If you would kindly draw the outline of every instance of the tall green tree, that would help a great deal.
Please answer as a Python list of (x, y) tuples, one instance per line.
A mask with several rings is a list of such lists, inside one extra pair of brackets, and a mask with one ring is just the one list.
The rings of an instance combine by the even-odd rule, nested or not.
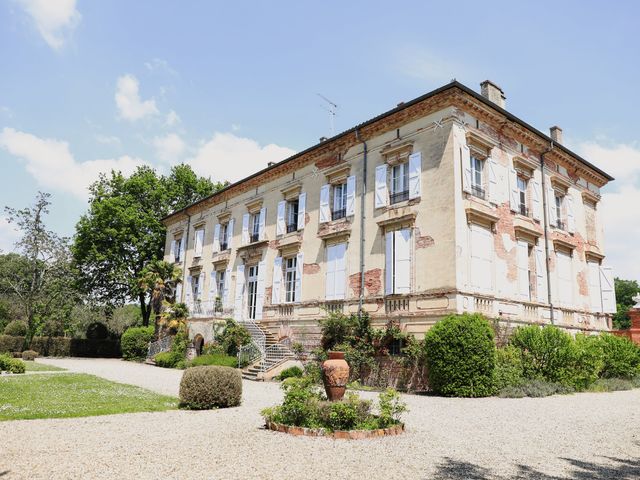
[(151, 294), (140, 288), (139, 280), (146, 265), (151, 261), (162, 258), (165, 240), (165, 228), (160, 219), (175, 210), (183, 208), (213, 193), (225, 185), (221, 183), (214, 184), (211, 180), (197, 176), (187, 164), (173, 167), (168, 176), (159, 175), (150, 167), (139, 167), (131, 176), (126, 177), (119, 172), (112, 171), (110, 175), (102, 175), (90, 188), (89, 210), (76, 224), (76, 233), (72, 251), (80, 272), (84, 291), (98, 302), (106, 305), (119, 306), (133, 300), (140, 305), (144, 326), (148, 325), (151, 312), (147, 298)]
[(75, 281), (76, 276), (72, 265), (68, 239), (60, 237), (46, 228), (45, 217), (49, 212), (50, 194), (39, 192), (33, 206), (20, 209), (4, 207), (9, 222), (15, 225), (22, 235), (16, 243), (17, 252), (0, 256), (0, 292), (9, 297), (19, 307), (22, 317), (26, 320), (28, 328), (25, 342), (28, 346), (36, 330), (42, 333), (59, 334), (64, 331), (65, 311), (70, 310), (79, 299)]
[(632, 298), (640, 292), (640, 286), (636, 280), (626, 280), (615, 277), (614, 282), (617, 306), (617, 311), (613, 316), (613, 327), (619, 329), (625, 329), (630, 327), (629, 309), (636, 303)]

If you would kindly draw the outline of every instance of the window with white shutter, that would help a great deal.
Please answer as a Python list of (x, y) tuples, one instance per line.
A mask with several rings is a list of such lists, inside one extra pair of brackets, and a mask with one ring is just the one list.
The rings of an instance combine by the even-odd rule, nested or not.
[(194, 252), (194, 256), (197, 257), (201, 257), (202, 255), (204, 243), (204, 235), (205, 231), (204, 228), (200, 228), (196, 230), (195, 229)]
[(247, 213), (243, 215), (242, 222), (242, 245), (246, 245), (250, 243), (249, 230), (250, 215), (251, 214)]
[(235, 320), (242, 320), (244, 317), (243, 303), (245, 287), (245, 265), (238, 265), (236, 272), (235, 299), (234, 312), (234, 316)]
[(569, 233), (575, 233), (575, 226), (574, 205), (573, 198), (569, 192), (565, 197), (566, 207), (566, 228)]
[(542, 205), (541, 186), (536, 174), (530, 182), (531, 186), (531, 202), (532, 216), (534, 220), (540, 220), (542, 216)]
[(222, 283), (222, 289), (223, 293), (222, 296), (222, 300), (223, 308), (229, 308), (229, 289), (231, 274), (231, 269), (227, 268), (224, 272), (224, 277)]
[(386, 251), (385, 294), (405, 294), (410, 293), (411, 289), (411, 230), (408, 228), (386, 232)]
[(189, 306), (191, 305), (192, 301), (192, 294), (193, 290), (192, 283), (192, 276), (188, 274), (187, 279), (185, 293), (185, 303)]
[(388, 205), (387, 173), (387, 165), (383, 164), (376, 167), (375, 174), (375, 208), (380, 208), (384, 207)]
[(337, 220), (345, 217), (347, 210), (347, 184), (345, 183), (338, 184), (332, 185), (333, 201), (332, 200), (331, 219), (333, 220)]
[(296, 256), (284, 258), (284, 266), (285, 303), (292, 303), (296, 301), (296, 289), (297, 267), (297, 260)]
[(416, 152), (411, 154), (409, 158), (409, 199), (413, 199), (421, 197), (422, 163), (422, 159), (421, 152)]
[(353, 216), (355, 213), (355, 206), (356, 184), (356, 177), (354, 175), (347, 177), (346, 188), (346, 216)]
[(258, 236), (259, 241), (265, 240), (266, 238), (266, 217), (267, 211), (266, 207), (262, 207), (260, 211), (259, 216), (259, 233), (258, 231), (259, 238)]
[(169, 263), (174, 263), (175, 261), (175, 257), (176, 243), (177, 243), (175, 239), (172, 239), (170, 244), (169, 253)]
[(536, 246), (535, 252), (536, 268), (536, 292), (538, 301), (544, 303), (548, 303), (548, 294), (546, 270), (545, 252), (542, 243), (541, 239)]
[(298, 212), (297, 225), (297, 229), (300, 230), (304, 229), (305, 225), (306, 217), (306, 193), (300, 193), (298, 200)]
[(325, 295), (327, 300), (344, 300), (346, 291), (346, 242), (333, 245), (326, 246), (326, 291)]
[(299, 198), (296, 198), (286, 202), (286, 232), (289, 233), (297, 231), (298, 227), (299, 200)]
[(331, 220), (330, 198), (331, 184), (326, 184), (321, 187), (320, 192), (319, 215), (319, 223), (325, 223)]
[(276, 235), (280, 236), (285, 234), (285, 216), (287, 201), (283, 200), (278, 203), (277, 208), (276, 234)]
[(518, 283), (518, 295), (520, 298), (528, 301), (531, 300), (531, 274), (529, 266), (530, 265), (529, 260), (530, 248), (528, 243), (522, 240), (518, 240), (517, 245), (517, 255)]
[(613, 272), (612, 268), (607, 266), (601, 266), (600, 269), (601, 296), (602, 300), (602, 311), (605, 313), (616, 313), (616, 301)]
[(512, 166), (509, 170), (509, 190), (510, 194), (509, 198), (510, 202), (510, 207), (511, 211), (515, 212), (519, 212), (520, 202), (520, 198), (518, 184), (518, 176), (516, 171)]
[(281, 297), (282, 271), (282, 258), (283, 257), (279, 256), (274, 259), (273, 273), (272, 286), (272, 296), (271, 302), (274, 306), (281, 302)]
[(558, 300), (561, 306), (568, 307), (573, 307), (573, 293), (572, 256), (568, 253), (560, 251), (556, 251), (556, 272), (557, 286)]
[(392, 205), (409, 199), (409, 166), (407, 162), (392, 165), (391, 169), (389, 195), (389, 203)]
[(216, 253), (220, 251), (220, 238), (221, 226), (220, 224), (216, 224), (214, 228), (214, 232), (212, 249), (213, 253)]
[(229, 220), (226, 231), (226, 246), (227, 250), (232, 248), (232, 243), (234, 232), (235, 218), (234, 220), (233, 218)]
[(494, 253), (493, 234), (489, 229), (479, 225), (471, 224), (470, 226), (471, 276), (471, 285), (476, 291), (488, 293), (493, 291), (493, 263)]
[(498, 167), (495, 160), (490, 156), (486, 161), (488, 169), (488, 198), (492, 203), (496, 204), (500, 203), (499, 199), (498, 184), (498, 172), (497, 174)]
[(600, 280), (600, 267), (599, 263), (592, 261), (587, 262), (588, 271), (589, 293), (590, 303), (590, 307), (593, 312), (602, 312), (602, 300)]
[(264, 296), (265, 292), (265, 277), (266, 263), (264, 260), (259, 262), (258, 267), (257, 291), (256, 294), (256, 309), (254, 318), (260, 321), (263, 317)]

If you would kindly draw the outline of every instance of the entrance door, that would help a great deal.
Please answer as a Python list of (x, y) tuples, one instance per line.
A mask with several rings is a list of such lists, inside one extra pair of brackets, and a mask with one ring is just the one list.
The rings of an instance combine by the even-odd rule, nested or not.
[(247, 291), (248, 318), (252, 319), (256, 318), (257, 290), (258, 282), (258, 264), (253, 266), (249, 267), (248, 271), (247, 282)]

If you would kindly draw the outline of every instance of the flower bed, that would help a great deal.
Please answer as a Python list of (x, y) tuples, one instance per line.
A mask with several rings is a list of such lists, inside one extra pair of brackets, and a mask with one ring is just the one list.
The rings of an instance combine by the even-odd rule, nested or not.
[(274, 431), (286, 433), (296, 436), (301, 436), (322, 437), (338, 439), (350, 439), (355, 440), (360, 439), (375, 438), (385, 436), (399, 435), (404, 432), (404, 424), (402, 423), (390, 427), (371, 430), (341, 430), (331, 431), (324, 428), (310, 428), (294, 426), (290, 426), (271, 421), (266, 421), (266, 428)]

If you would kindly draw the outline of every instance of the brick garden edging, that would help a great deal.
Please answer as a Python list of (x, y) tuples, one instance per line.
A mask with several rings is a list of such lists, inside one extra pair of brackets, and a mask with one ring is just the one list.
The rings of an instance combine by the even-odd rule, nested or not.
[(359, 439), (376, 438), (386, 436), (393, 436), (398, 435), (404, 432), (404, 423), (382, 429), (366, 430), (335, 431), (331, 432), (323, 428), (307, 428), (287, 425), (267, 421), (266, 428), (274, 431), (286, 433), (296, 436), (300, 436), (321, 437), (337, 439), (351, 439), (355, 440)]

